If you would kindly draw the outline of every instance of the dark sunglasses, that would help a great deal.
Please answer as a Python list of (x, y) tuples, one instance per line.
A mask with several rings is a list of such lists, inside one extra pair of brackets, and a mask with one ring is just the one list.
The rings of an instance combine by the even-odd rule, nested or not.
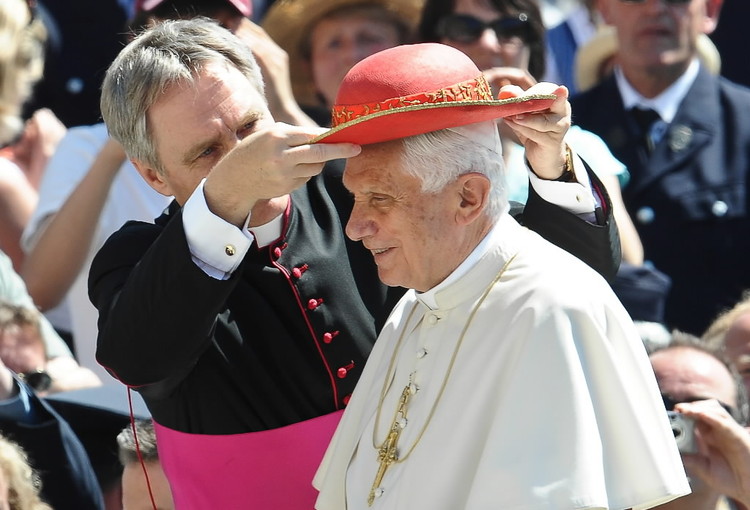
[[(667, 4), (674, 5), (683, 5), (688, 3), (692, 0), (664, 0)], [(632, 4), (636, 4), (645, 3), (646, 0), (619, 0), (623, 3)]]
[[(662, 394), (662, 397), (665, 408), (668, 411), (672, 411), (677, 403), (690, 402), (694, 402), (700, 400), (706, 400), (703, 398), (688, 398), (679, 400), (675, 400), (670, 396), (666, 394)], [(735, 409), (731, 406), (720, 401), (717, 402), (736, 420), (739, 418)]]
[(530, 41), (532, 33), (527, 14), (522, 13), (514, 17), (501, 18), (491, 22), (486, 23), (474, 17), (460, 14), (453, 14), (442, 17), (436, 25), (436, 32), (439, 37), (466, 44), (477, 42), (487, 28), (491, 28), (496, 34), (499, 39), (510, 39), (516, 36), (526, 43)]

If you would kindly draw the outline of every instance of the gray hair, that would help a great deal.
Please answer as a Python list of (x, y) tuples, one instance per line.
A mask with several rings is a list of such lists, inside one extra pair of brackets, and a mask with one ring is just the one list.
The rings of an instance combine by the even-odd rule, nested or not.
[(403, 162), (408, 172), (422, 180), (422, 193), (437, 193), (461, 175), (474, 172), (487, 176), (491, 184), (489, 200), (485, 213), (489, 218), (497, 218), (508, 206), (507, 189), (501, 152), (495, 152), (483, 144), (477, 143), (451, 130), (445, 129), (403, 139), (404, 154)]
[(192, 84), (198, 75), (208, 64), (221, 63), (235, 67), (252, 82), (263, 98), (263, 82), (260, 70), (248, 46), (213, 20), (206, 18), (195, 18), (188, 20), (173, 20), (160, 23), (142, 33), (123, 49), (108, 69), (102, 86), (101, 103), (101, 112), (111, 136), (121, 144), (129, 157), (145, 162), (158, 170), (163, 171), (147, 121), (147, 112), (159, 99), (166, 89), (177, 83)]
[(141, 457), (145, 461), (158, 461), (159, 459), (156, 441), (156, 436), (152, 420), (150, 419), (136, 419), (133, 423), (128, 425), (117, 435), (118, 455), (120, 461), (123, 467), (139, 462)]
[(673, 330), (668, 344), (656, 347), (648, 351), (649, 356), (664, 351), (677, 348), (689, 348), (706, 354), (713, 357), (723, 365), (729, 373), (733, 381), (737, 401), (736, 414), (732, 416), (737, 422), (744, 426), (750, 423), (750, 406), (746, 389), (742, 377), (738, 372), (731, 362), (717, 346), (708, 343), (696, 336), (679, 330)]

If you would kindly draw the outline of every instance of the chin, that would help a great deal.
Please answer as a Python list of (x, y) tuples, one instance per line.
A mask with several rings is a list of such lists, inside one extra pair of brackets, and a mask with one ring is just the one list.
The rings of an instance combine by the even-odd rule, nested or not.
[(410, 288), (407, 282), (402, 279), (398, 278), (393, 274), (378, 268), (378, 275), (381, 282), (386, 285), (390, 287), (399, 287)]

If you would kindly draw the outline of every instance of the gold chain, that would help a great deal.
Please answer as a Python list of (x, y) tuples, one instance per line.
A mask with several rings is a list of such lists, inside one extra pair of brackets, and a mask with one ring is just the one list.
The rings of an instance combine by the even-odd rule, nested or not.
[[(486, 289), (472, 310), (462, 331), (453, 353), (447, 370), (435, 401), (422, 428), (406, 454), (392, 459), (390, 463), (400, 463), (405, 461), (414, 450), (429, 425), (445, 389), (458, 353), (467, 331), (476, 313), (484, 300), (494, 286), (500, 279), (516, 256), (515, 253), (504, 265)], [(387, 392), (388, 384), (392, 371), (395, 371), (395, 362), (408, 326), (417, 306), (413, 306), (395, 347), (388, 368), (379, 400), (373, 431), (373, 445), (378, 452), (387, 445), (384, 444), (388, 441), (394, 427), (398, 427), (398, 418), (402, 411), (405, 418), (406, 403), (401, 404), (401, 398), (385, 440), (379, 446), (376, 439), (382, 409)], [(405, 387), (403, 395), (410, 390), (411, 380), (410, 375), (410, 383)]]

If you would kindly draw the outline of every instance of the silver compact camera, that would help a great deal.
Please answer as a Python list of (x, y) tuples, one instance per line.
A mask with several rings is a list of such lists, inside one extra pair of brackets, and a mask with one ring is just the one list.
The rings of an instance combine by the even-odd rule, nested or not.
[(697, 453), (697, 445), (694, 433), (695, 425), (695, 420), (676, 411), (667, 411), (669, 418), (673, 434), (679, 450), (682, 453)]

